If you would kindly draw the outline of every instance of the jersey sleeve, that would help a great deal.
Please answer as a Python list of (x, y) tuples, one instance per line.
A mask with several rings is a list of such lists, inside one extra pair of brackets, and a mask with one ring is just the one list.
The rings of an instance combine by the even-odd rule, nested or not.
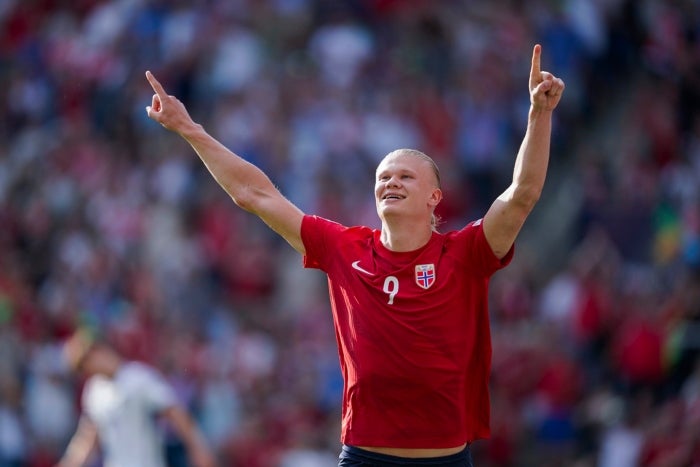
[(301, 235), (306, 253), (303, 259), (303, 264), (305, 268), (314, 268), (327, 272), (329, 258), (332, 252), (336, 250), (336, 246), (340, 239), (340, 233), (347, 229), (340, 224), (318, 216), (306, 215), (302, 221)]
[(470, 223), (461, 230), (455, 233), (458, 243), (463, 246), (462, 257), (464, 258), (466, 266), (474, 270), (476, 274), (487, 277), (499, 270), (507, 266), (512, 260), (514, 253), (514, 244), (510, 249), (506, 255), (500, 259), (495, 255), (485, 236), (482, 219)]
[(159, 412), (164, 410), (177, 404), (177, 398), (172, 388), (162, 375), (155, 370), (145, 365), (137, 364), (133, 364), (132, 373), (133, 382), (139, 386), (140, 391), (140, 395), (146, 406), (155, 412)]

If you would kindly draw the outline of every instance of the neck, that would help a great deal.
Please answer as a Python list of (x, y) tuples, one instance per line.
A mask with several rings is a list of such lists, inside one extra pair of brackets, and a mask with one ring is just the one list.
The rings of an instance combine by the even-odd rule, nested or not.
[(124, 361), (119, 357), (110, 355), (105, 357), (105, 360), (103, 364), (103, 374), (109, 378), (114, 378)]
[(381, 241), (384, 246), (391, 251), (402, 252), (417, 250), (427, 244), (432, 235), (432, 229), (430, 225), (418, 226), (414, 224), (398, 225), (385, 220), (382, 224)]

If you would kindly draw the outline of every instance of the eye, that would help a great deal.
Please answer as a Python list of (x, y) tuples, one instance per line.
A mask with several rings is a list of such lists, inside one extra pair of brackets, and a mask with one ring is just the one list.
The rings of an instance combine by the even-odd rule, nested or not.
[(411, 179), (414, 177), (411, 175), (405, 174), (400, 177), (403, 179)]

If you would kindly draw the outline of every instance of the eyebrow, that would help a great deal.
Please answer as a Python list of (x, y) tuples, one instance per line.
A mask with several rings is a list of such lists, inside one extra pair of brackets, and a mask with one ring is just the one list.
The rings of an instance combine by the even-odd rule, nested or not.
[(409, 168), (399, 168), (393, 171), (386, 169), (376, 173), (376, 178), (380, 178), (390, 172), (393, 172), (401, 174), (405, 174), (416, 175), (417, 171), (414, 170)]

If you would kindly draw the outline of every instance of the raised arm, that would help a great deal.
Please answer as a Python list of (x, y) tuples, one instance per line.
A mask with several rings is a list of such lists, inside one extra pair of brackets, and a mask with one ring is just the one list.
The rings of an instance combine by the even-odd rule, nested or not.
[(539, 198), (544, 185), (549, 159), (552, 119), (552, 113), (558, 104), (565, 86), (563, 81), (550, 73), (540, 69), (541, 45), (534, 45), (529, 81), (530, 99), (531, 103), (525, 135), (516, 158), (512, 183), (493, 203), (484, 217), (483, 226), (486, 239), (497, 257), (502, 258), (508, 253), (523, 225)]
[(304, 213), (283, 196), (273, 184), (267, 175), (258, 168), (235, 154), (206, 132), (201, 125), (194, 122), (183, 104), (175, 97), (167, 94), (160, 82), (147, 70), (146, 77), (154, 91), (151, 105), (146, 108), (148, 116), (168, 129), (178, 134), (190, 144), (214, 178), (239, 207), (258, 216), (269, 226), (286, 240), (294, 249), (303, 254), (305, 250), (301, 237), (301, 224)]

